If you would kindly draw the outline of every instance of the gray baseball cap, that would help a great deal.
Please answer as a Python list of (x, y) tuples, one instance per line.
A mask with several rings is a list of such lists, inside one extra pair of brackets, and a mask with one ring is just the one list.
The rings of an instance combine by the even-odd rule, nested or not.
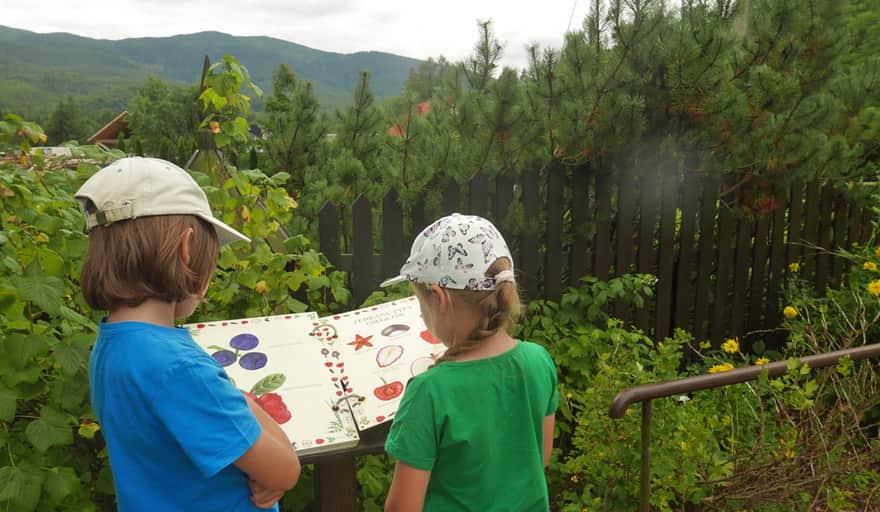
[[(158, 215), (194, 215), (213, 225), (221, 246), (236, 241), (251, 241), (248, 237), (215, 218), (212, 213), (205, 193), (186, 171), (174, 164), (157, 158), (127, 157), (116, 161), (101, 169), (89, 178), (75, 194), (85, 215), (87, 232), (98, 226), (105, 226), (118, 221)], [(90, 212), (85, 207), (90, 200), (98, 210)]]

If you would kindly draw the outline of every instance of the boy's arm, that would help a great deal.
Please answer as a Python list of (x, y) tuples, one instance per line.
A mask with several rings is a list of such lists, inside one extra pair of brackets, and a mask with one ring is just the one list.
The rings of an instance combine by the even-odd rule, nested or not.
[(431, 472), (418, 469), (399, 461), (397, 461), (393, 479), (384, 508), (385, 512), (411, 512), (422, 511)]
[(248, 405), (262, 428), (262, 432), (257, 440), (234, 464), (251, 478), (268, 489), (288, 490), (294, 487), (299, 479), (301, 468), (298, 458), (290, 440), (275, 421), (256, 403), (249, 397), (245, 396)]

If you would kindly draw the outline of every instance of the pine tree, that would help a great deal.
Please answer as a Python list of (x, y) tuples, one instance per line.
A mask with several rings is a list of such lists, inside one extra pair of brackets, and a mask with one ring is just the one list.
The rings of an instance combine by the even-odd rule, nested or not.
[(117, 137), (116, 144), (116, 149), (120, 151), (125, 152), (126, 148), (125, 139), (125, 135), (124, 131), (120, 130)]
[(319, 111), (320, 107), (311, 82), (300, 81), (288, 66), (282, 64), (273, 74), (273, 93), (266, 103), (266, 111), (269, 116), (267, 127), (269, 134), (264, 146), (268, 155), (270, 173), (287, 172), (291, 175), (290, 189), (297, 196), (304, 186), (306, 166), (314, 165), (317, 152), (316, 147), (325, 136), (326, 131)]
[(46, 132), (49, 143), (57, 145), (68, 141), (80, 139), (85, 136), (84, 129), (84, 119), (77, 105), (72, 96), (68, 96), (65, 100), (59, 102), (55, 109), (51, 114), (48, 122)]

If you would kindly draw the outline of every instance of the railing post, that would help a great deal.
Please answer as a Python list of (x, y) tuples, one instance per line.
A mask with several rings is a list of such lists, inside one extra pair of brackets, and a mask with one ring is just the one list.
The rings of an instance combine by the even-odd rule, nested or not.
[(641, 447), (642, 451), (641, 474), (640, 512), (648, 512), (650, 508), (649, 496), (650, 482), (650, 442), (651, 414), (652, 400), (642, 401)]

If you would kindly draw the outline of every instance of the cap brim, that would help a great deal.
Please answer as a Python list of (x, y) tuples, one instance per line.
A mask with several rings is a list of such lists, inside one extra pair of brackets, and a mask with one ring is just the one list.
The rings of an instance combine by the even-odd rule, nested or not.
[(199, 217), (213, 225), (217, 234), (220, 246), (223, 246), (233, 242), (241, 241), (250, 242), (251, 240), (246, 236), (229, 226), (213, 217), (199, 215)]
[(384, 281), (380, 284), (380, 287), (386, 287), (401, 283), (407, 281), (406, 277), (402, 276), (403, 275), (398, 275), (398, 276), (388, 279)]

